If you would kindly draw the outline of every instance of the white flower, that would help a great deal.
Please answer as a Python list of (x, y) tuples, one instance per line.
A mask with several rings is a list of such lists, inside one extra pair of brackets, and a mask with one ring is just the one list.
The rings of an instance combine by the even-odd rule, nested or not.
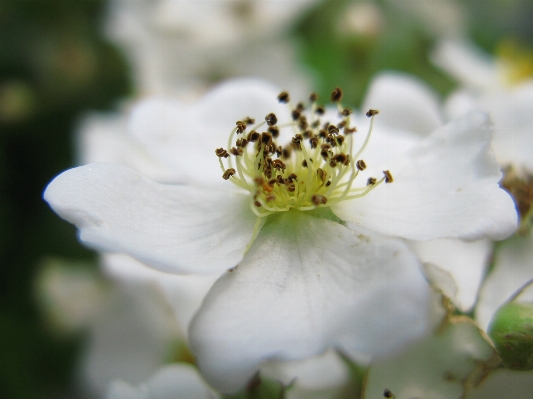
[(479, 386), (471, 389), (466, 394), (465, 399), (494, 399), (517, 398), (526, 398), (530, 396), (533, 391), (533, 371), (514, 371), (507, 369), (497, 369), (492, 372)]
[(303, 91), (309, 83), (302, 70), (297, 72), (295, 50), (285, 36), (289, 24), (317, 0), (272, 1), (268, 0), (216, 0), (212, 1), (180, 0), (114, 0), (109, 2), (109, 10), (106, 27), (109, 36), (125, 49), (132, 65), (136, 86), (143, 93), (171, 93), (178, 91), (203, 89), (215, 80), (223, 77), (249, 75), (259, 76), (283, 86), (290, 84)]
[[(167, 99), (147, 101), (135, 110), (131, 128), (149, 144), (153, 134), (167, 136), (167, 147), (159, 149), (162, 157), (172, 156), (185, 184), (169, 185), (155, 183), (122, 166), (97, 164), (72, 169), (57, 177), (46, 190), (45, 198), (59, 215), (79, 226), (81, 241), (98, 249), (128, 254), (149, 265), (173, 273), (223, 273), (205, 298), (190, 327), (190, 341), (202, 373), (213, 386), (225, 393), (241, 388), (265, 359), (301, 359), (337, 346), (348, 353), (383, 353), (427, 331), (434, 323), (428, 314), (430, 293), (415, 257), (397, 237), (422, 240), (446, 237), (476, 239), (485, 236), (501, 240), (516, 229), (516, 213), (511, 198), (497, 184), (501, 175), (489, 149), (490, 131), (486, 115), (474, 112), (439, 129), (422, 141), (407, 132), (389, 135), (378, 126), (372, 131), (372, 119), (355, 115), (339, 118), (336, 111), (327, 111), (328, 122), (337, 124), (345, 118), (344, 136), (331, 124), (319, 139), (301, 138), (297, 134), (318, 135), (320, 128), (313, 128), (316, 116), (307, 114), (308, 126), (300, 131), (291, 120), (289, 106), (276, 102), (277, 90), (258, 81), (233, 81), (219, 87), (186, 113), (175, 103)], [(271, 111), (279, 118), (280, 139), (265, 126), (257, 126), (259, 138), (242, 121), (248, 116), (257, 118), (256, 126)], [(287, 159), (276, 158), (274, 144), (287, 134), (284, 142), (301, 143), (292, 147), (292, 156)], [(213, 149), (227, 145), (228, 152), (243, 154), (226, 159), (224, 150), (217, 149), (218, 161)], [(349, 133), (354, 119), (362, 133)], [(236, 138), (250, 138), (248, 145), (234, 143)], [(267, 116), (269, 124), (276, 125), (274, 116)], [(383, 178), (375, 174), (386, 168)]]
[(492, 120), (495, 124), (493, 143), (493, 149), (498, 161), (502, 166), (513, 165), (533, 172), (533, 101), (533, 78), (525, 79), (511, 83), (507, 78), (513, 71), (509, 64), (501, 60), (495, 60), (468, 43), (444, 41), (437, 46), (433, 55), (434, 62), (459, 81), (464, 86), (451, 95), (446, 106), (450, 118), (454, 118), (473, 109), (479, 109), (489, 112)]

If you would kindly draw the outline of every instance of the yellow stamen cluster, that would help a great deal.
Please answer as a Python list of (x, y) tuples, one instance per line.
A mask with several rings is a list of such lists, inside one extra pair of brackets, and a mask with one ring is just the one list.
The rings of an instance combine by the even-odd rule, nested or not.
[[(310, 106), (306, 107), (303, 103), (298, 103), (295, 107), (291, 106), (289, 94), (283, 91), (278, 97), (279, 102), (288, 104), (293, 121), (278, 126), (277, 116), (272, 113), (265, 116), (264, 120), (256, 125), (254, 120), (248, 117), (237, 122), (229, 137), (227, 149), (218, 148), (215, 152), (219, 159), (224, 179), (230, 181), (251, 193), (250, 207), (257, 216), (267, 216), (273, 213), (293, 209), (304, 211), (326, 206), (330, 206), (340, 201), (362, 197), (383, 182), (389, 183), (393, 181), (391, 173), (385, 170), (382, 179), (368, 178), (365, 187), (353, 187), (353, 183), (360, 171), (366, 169), (366, 163), (358, 158), (366, 147), (372, 131), (373, 118), (379, 111), (369, 110), (366, 115), (371, 118), (370, 126), (364, 141), (354, 155), (354, 135), (356, 128), (350, 125), (350, 110), (341, 106), (342, 91), (336, 87), (331, 96), (331, 101), (337, 104), (340, 121), (336, 124), (322, 123), (320, 119), (326, 111), (316, 103), (318, 97), (315, 93), (310, 96)], [(288, 145), (282, 146), (275, 143), (282, 129), (292, 129), (292, 137)], [(224, 158), (228, 162), (226, 167), (223, 162)]]

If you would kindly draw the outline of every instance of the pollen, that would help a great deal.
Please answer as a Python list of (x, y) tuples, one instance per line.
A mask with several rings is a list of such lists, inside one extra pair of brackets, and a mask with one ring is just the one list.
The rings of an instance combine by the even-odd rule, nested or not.
[[(372, 177), (356, 179), (367, 167), (365, 161), (360, 158), (368, 143), (372, 132), (374, 118), (378, 111), (371, 109), (365, 114), (371, 119), (366, 136), (359, 138), (351, 120), (352, 110), (341, 105), (342, 93), (341, 88), (335, 88), (329, 98), (337, 109), (335, 120), (321, 120), (326, 113), (326, 107), (317, 103), (318, 95), (311, 93), (308, 103), (300, 102), (292, 106), (288, 92), (281, 92), (277, 100), (288, 107), (288, 118), (278, 123), (278, 117), (272, 112), (264, 116), (253, 115), (260, 122), (254, 125), (254, 119), (247, 117), (237, 121), (229, 136), (227, 147), (216, 149), (215, 153), (219, 160), (223, 179), (227, 180), (250, 193), (250, 208), (257, 216), (262, 217), (278, 212), (293, 210), (307, 211), (320, 207), (328, 207), (345, 200), (351, 200), (365, 196), (382, 183), (393, 183), (392, 172), (385, 170), (381, 179)], [(277, 140), (285, 140), (280, 145)], [(329, 118), (334, 114), (327, 112)]]

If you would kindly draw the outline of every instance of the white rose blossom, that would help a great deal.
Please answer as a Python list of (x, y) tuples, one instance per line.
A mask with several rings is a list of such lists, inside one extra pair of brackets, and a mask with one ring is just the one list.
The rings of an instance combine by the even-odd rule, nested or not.
[[(295, 360), (322, 353), (332, 346), (351, 354), (381, 354), (427, 332), (435, 324), (430, 309), (430, 293), (417, 259), (399, 238), (425, 240), (447, 237), (473, 240), (484, 236), (502, 240), (516, 229), (517, 219), (513, 201), (497, 184), (502, 175), (490, 151), (490, 124), (486, 115), (475, 111), (422, 138), (410, 132), (389, 133), (378, 124), (373, 128), (374, 111), (368, 119), (341, 108), (328, 111), (317, 125), (322, 109), (315, 102), (303, 108), (276, 102), (279, 91), (259, 81), (245, 80), (222, 84), (191, 108), (168, 99), (147, 100), (134, 110), (130, 125), (132, 132), (149, 146), (165, 136), (167, 145), (153, 150), (176, 166), (183, 183), (175, 185), (158, 184), (125, 167), (108, 164), (94, 164), (71, 169), (58, 176), (46, 189), (45, 198), (59, 215), (78, 226), (83, 243), (103, 251), (124, 252), (153, 267), (173, 273), (218, 273), (222, 274), (206, 296), (189, 329), (189, 337), (199, 368), (209, 383), (224, 393), (239, 390), (266, 359)], [(282, 148), (274, 142), (293, 143)], [(354, 120), (361, 133), (352, 131)]]

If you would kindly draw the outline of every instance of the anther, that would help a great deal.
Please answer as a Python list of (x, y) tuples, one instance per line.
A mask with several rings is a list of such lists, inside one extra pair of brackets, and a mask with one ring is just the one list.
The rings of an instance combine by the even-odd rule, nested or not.
[(299, 120), (299, 124), (298, 125), (301, 130), (303, 130), (307, 129), (308, 125), (307, 118), (304, 116), (300, 116)]
[(325, 111), (324, 107), (320, 106), (317, 106), (315, 110), (315, 113), (319, 115), (323, 115), (325, 112)]
[(254, 130), (249, 133), (247, 138), (249, 142), (255, 142), (259, 139), (261, 135), (256, 131)]
[(235, 156), (240, 156), (244, 153), (242, 148), (239, 148), (233, 147), (230, 149), (230, 153)]
[(367, 186), (371, 186), (375, 184), (377, 180), (376, 179), (376, 178), (371, 177), (369, 178), (368, 178), (367, 182)]
[(394, 396), (390, 390), (386, 388), (385, 387), (383, 394), (384, 397), (388, 399), (390, 399), (394, 398)]
[(246, 124), (245, 123), (241, 121), (238, 121), (236, 122), (237, 128), (236, 132), (239, 134), (244, 132), (246, 128)]
[(322, 182), (323, 184), (326, 181), (327, 177), (327, 172), (320, 168), (317, 169), (317, 174), (320, 179)]
[(260, 176), (258, 176), (253, 179), (253, 180), (256, 185), (261, 186), (264, 184), (264, 179)]
[(317, 194), (316, 194), (312, 196), (311, 200), (315, 206), (316, 204), (317, 206), (322, 204), (323, 205), (327, 203), (327, 199), (325, 196)]
[(356, 168), (361, 171), (365, 170), (366, 168), (367, 167), (365, 162), (361, 159), (356, 162)]
[(342, 110), (341, 115), (344, 116), (348, 116), (353, 112), (350, 109), (346, 108)]
[(301, 134), (297, 134), (291, 139), (292, 143), (296, 144), (300, 144), (303, 140), (303, 136)]
[(285, 103), (285, 104), (289, 102), (290, 101), (290, 97), (288, 93), (289, 92), (283, 91), (278, 96), (278, 101), (281, 103)]
[(269, 193), (271, 194), (268, 194), (265, 198), (267, 202), (271, 202), (275, 200), (276, 198), (275, 194), (273, 193)]
[(291, 173), (287, 178), (288, 181), (293, 182), (291, 181), (296, 181), (297, 179), (297, 175), (293, 173)]
[(347, 134), (355, 133), (357, 131), (356, 127), (352, 127), (354, 128), (346, 128), (344, 129), (344, 133)]
[(258, 201), (254, 201), (254, 205), (257, 207), (261, 207), (261, 203)]
[(310, 146), (312, 149), (317, 148), (318, 143), (318, 139), (317, 137), (313, 137), (309, 139)]
[(283, 148), (282, 152), (282, 156), (284, 159), (288, 159), (290, 157), (291, 153), (291, 147), (287, 146), (288, 147)]
[(394, 180), (392, 174), (391, 175), (390, 171), (386, 170), (387, 171), (383, 171), (383, 173), (385, 177), (385, 183), (392, 183)]
[(279, 159), (277, 159), (273, 161), (273, 167), (276, 169), (281, 170), (285, 170), (286, 168), (286, 164), (282, 161)]
[(345, 138), (343, 137), (345, 136), (340, 135), (335, 138), (335, 139), (338, 145), (341, 146), (342, 146), (343, 143)]
[(346, 164), (347, 159), (348, 159), (346, 155), (342, 153), (338, 153), (334, 158), (334, 160), (338, 163)]
[(313, 132), (310, 130), (305, 130), (302, 134), (304, 138), (309, 138), (313, 137)]
[(228, 152), (224, 149), (223, 148), (219, 148), (215, 150), (216, 155), (221, 158), (221, 157), (228, 158), (229, 156)]
[(265, 117), (265, 121), (266, 121), (268, 126), (273, 126), (277, 124), (277, 118), (275, 114), (274, 113), (270, 113)]
[(224, 180), (228, 180), (231, 176), (235, 175), (236, 172), (235, 169), (231, 168), (229, 169), (227, 169), (222, 176)]
[(270, 132), (274, 138), (277, 138), (279, 135), (279, 131), (278, 127), (274, 126), (272, 126), (268, 128), (268, 132)]
[(330, 134), (337, 134), (339, 133), (339, 129), (334, 125), (329, 125), (327, 129)]
[(379, 112), (378, 110), (370, 109), (369, 108), (369, 112), (368, 110), (366, 114), (367, 117), (371, 117), (378, 114)]
[(272, 141), (272, 136), (271, 134), (267, 132), (263, 132), (261, 135), (261, 143), (265, 144), (265, 146), (269, 145)]
[(245, 138), (241, 138), (236, 141), (236, 146), (239, 147), (244, 148), (248, 144), (248, 140)]
[(291, 116), (294, 122), (295, 121), (299, 119), (301, 115), (301, 111), (296, 109), (291, 112)]
[(339, 102), (342, 98), (342, 90), (338, 87), (334, 89), (331, 95), (331, 102), (335, 103)]
[(255, 119), (248, 117), (247, 116), (244, 120), (244, 123), (247, 125), (251, 125), (255, 123)]
[(313, 92), (313, 93), (310, 94), (309, 98), (310, 102), (314, 102), (318, 99), (318, 95), (317, 94)]
[(331, 181), (329, 181), (324, 185), (327, 187), (329, 187), (331, 185)]
[(304, 159), (302, 162), (302, 166), (306, 168), (307, 168), (308, 164), (307, 165), (307, 160)]
[(344, 119), (343, 121), (339, 122), (337, 125), (338, 128), (340, 129), (345, 127), (347, 123)]

